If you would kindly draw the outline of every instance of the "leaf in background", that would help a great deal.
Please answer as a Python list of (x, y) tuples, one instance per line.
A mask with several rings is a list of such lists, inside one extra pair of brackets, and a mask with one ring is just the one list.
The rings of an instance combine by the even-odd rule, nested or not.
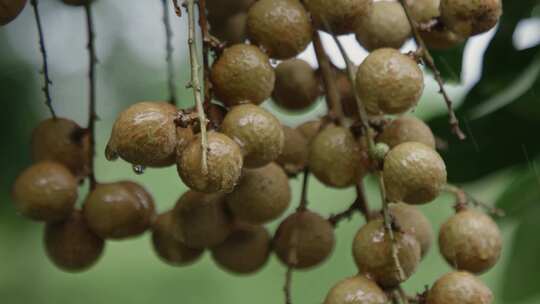
[(540, 174), (536, 166), (535, 162), (530, 162), (528, 166), (528, 170), (519, 175), (507, 188), (499, 197), (496, 203), (496, 207), (504, 210), (506, 214), (506, 218), (520, 217), (527, 213), (532, 209), (540, 206)]
[(441, 73), (441, 75), (445, 81), (450, 82), (459, 83), (461, 79), (461, 75), (463, 59), (463, 53), (465, 46), (465, 42), (459, 46), (446, 50), (429, 50), (434, 59), (436, 65)]

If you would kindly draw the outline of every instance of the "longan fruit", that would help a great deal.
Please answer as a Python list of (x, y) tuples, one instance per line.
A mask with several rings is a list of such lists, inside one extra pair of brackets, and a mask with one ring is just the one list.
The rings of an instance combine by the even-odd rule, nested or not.
[(262, 226), (241, 225), (232, 231), (226, 240), (222, 243), (212, 248), (212, 258), (220, 267), (230, 272), (238, 274), (248, 274), (253, 273), (259, 270), (265, 265), (268, 260), (270, 252), (270, 235), (266, 229)]
[(436, 281), (432, 288), (429, 290), (426, 303), (429, 304), (491, 304), (493, 300), (493, 294), (485, 284), (472, 274), (465, 272), (455, 271), (457, 272), (451, 272), (444, 275)]
[(321, 120), (312, 120), (303, 123), (296, 127), (296, 128), (307, 140), (310, 146), (313, 140), (321, 130), (322, 122)]
[(443, 160), (437, 152), (431, 148), (421, 143), (411, 142), (407, 142), (394, 147), (386, 156), (384, 160), (383, 173), (388, 199), (393, 202), (397, 202), (401, 201), (410, 204), (425, 204), (435, 199), (439, 194), (443, 186), (446, 184), (447, 178), (446, 166)]
[(78, 6), (82, 6), (92, 2), (94, 0), (62, 0), (63, 3), (70, 5)]
[(429, 220), (417, 207), (402, 203), (393, 203), (389, 205), (390, 213), (399, 229), (405, 233), (414, 236), (420, 245), (421, 249), (421, 257), (424, 257), (429, 250), (431, 246), (433, 238), (433, 229)]
[(180, 177), (187, 186), (196, 191), (209, 193), (216, 192), (231, 192), (240, 177), (243, 164), (242, 152), (239, 145), (229, 137), (221, 133), (211, 131), (207, 133), (207, 140), (208, 146), (207, 155), (207, 172), (203, 172), (202, 161), (202, 141), (200, 133), (192, 140), (178, 157), (177, 162), (177, 169)]
[(232, 221), (227, 213), (224, 198), (222, 194), (209, 194), (197, 192), (191, 190), (184, 193), (177, 202), (172, 212), (173, 220), (175, 227), (175, 238), (183, 243), (190, 248), (202, 248), (215, 246), (225, 241), (232, 229)]
[(292, 214), (285, 219), (279, 226), (273, 240), (274, 249), (279, 259), (285, 264), (298, 269), (304, 269), (316, 266), (329, 257), (335, 245), (334, 232), (333, 228), (329, 222), (318, 214), (310, 211), (301, 211)]
[(235, 219), (244, 222), (254, 224), (262, 224), (277, 218), (284, 213), (290, 204), (291, 196), (291, 191), (288, 178), (283, 169), (274, 163), (271, 163), (263, 167), (255, 169), (245, 169), (242, 177), (232, 193), (226, 195), (225, 199)]
[(396, 1), (379, 1), (373, 3), (373, 7), (370, 14), (365, 18), (360, 18), (355, 27), (356, 40), (367, 50), (370, 51), (380, 48), (394, 48), (399, 49), (411, 36), (411, 28), (404, 10), (400, 3)]
[(15, 19), (22, 11), (26, 5), (27, 0), (0, 0), (0, 26), (6, 25)]
[[(354, 94), (353, 88), (347, 74), (347, 71), (335, 69), (335, 80), (337, 88), (341, 101), (342, 109), (345, 116), (354, 118), (358, 116), (358, 109), (356, 101)], [(357, 67), (354, 68), (357, 70)]]
[[(242, 43), (247, 39), (247, 13), (242, 12), (229, 16), (223, 20), (215, 20), (209, 19), (210, 27), (210, 33), (212, 34), (221, 41), (230, 44), (228, 45)], [(207, 17), (211, 18), (212, 14)]]
[(332, 288), (327, 295), (324, 304), (384, 304), (388, 303), (388, 299), (385, 293), (376, 283), (362, 275), (356, 275), (342, 280), (332, 287)]
[(74, 211), (66, 220), (57, 222), (48, 223), (45, 228), (44, 237), (44, 242), (46, 251), (49, 258), (56, 266), (63, 270), (70, 272), (78, 272), (83, 271), (94, 265), (101, 256), (104, 248), (104, 240), (91, 231), (80, 211)]
[(216, 97), (228, 106), (233, 106), (241, 103), (250, 102), (256, 104), (260, 104), (270, 96), (274, 88), (275, 74), (273, 69), (269, 62), (269, 58), (256, 46), (245, 44), (236, 44), (225, 49), (221, 55), (214, 63), (211, 70), (211, 79)]
[(281, 62), (275, 69), (276, 77), (275, 86), (272, 95), (273, 100), (281, 107), (288, 110), (295, 111), (303, 110), (313, 105), (318, 97), (320, 92), (320, 82), (315, 70), (305, 61), (301, 59), (295, 58)]
[(109, 154), (116, 154), (131, 164), (152, 167), (162, 167), (174, 164), (176, 156), (176, 150), (177, 140), (175, 119), (177, 115), (177, 109), (172, 105), (165, 102), (139, 102), (129, 107), (119, 114), (115, 121), (107, 148)]
[(421, 253), (421, 248), (419, 243), (414, 236), (400, 232), (394, 232), (395, 244), (397, 251), (397, 256), (402, 270), (405, 277), (401, 277), (392, 253), (392, 241), (385, 229), (384, 224), (382, 219), (376, 219), (369, 222), (360, 229), (356, 235), (353, 242), (353, 257), (360, 272), (371, 278), (383, 287), (393, 287), (407, 279), (415, 272), (420, 261)]
[(308, 142), (302, 133), (296, 129), (291, 128), (287, 126), (283, 126), (283, 129), (285, 137), (285, 141), (283, 149), (276, 161), (288, 174), (296, 174), (302, 171), (307, 166), (309, 153)]
[(404, 112), (415, 106), (422, 94), (424, 86), (423, 74), (415, 61), (408, 56), (400, 53), (397, 49), (383, 48), (372, 51), (358, 68), (356, 80), (356, 88), (360, 97), (364, 103), (369, 114), (399, 114)]
[(412, 19), (420, 24), (429, 22), (434, 19), (438, 18), (440, 15), (440, 9), (439, 11), (440, 4), (440, 0), (414, 0), (410, 1), (407, 1), (408, 7), (411, 14)]
[(304, 50), (312, 40), (313, 31), (309, 15), (300, 1), (296, 0), (259, 0), (252, 5), (248, 12), (247, 24), (248, 34), (251, 42), (260, 46), (270, 57), (278, 59), (285, 59), (294, 57)]
[(449, 29), (458, 34), (465, 37), (480, 34), (488, 31), (496, 25), (502, 13), (502, 4), (501, 0), (480, 0), (476, 1), (464, 0), (441, 0), (440, 5), (441, 17), (442, 21)]
[(466, 209), (457, 213), (441, 226), (439, 234), (439, 245), (441, 253), (450, 265), (459, 270), (463, 270), (478, 274), (485, 272), (494, 266), (497, 262), (501, 254), (502, 246), (502, 240), (501, 233), (496, 223), (487, 215), (481, 212), (470, 209)]
[(420, 30), (419, 33), (427, 47), (431, 49), (447, 49), (455, 47), (463, 43), (467, 39), (464, 37), (451, 31), (445, 27), (435, 27), (429, 30)]
[(193, 133), (193, 129), (190, 127), (183, 128), (181, 127), (177, 127), (176, 130), (176, 138), (177, 142), (176, 151), (177, 159), (189, 145), (193, 140), (195, 138), (195, 134)]
[(354, 28), (354, 24), (358, 19), (366, 18), (371, 13), (373, 1), (371, 0), (305, 0), (305, 4), (312, 17), (319, 28), (327, 32), (326, 23), (334, 34), (339, 35), (347, 34), (353, 32)]
[(377, 142), (381, 142), (386, 144), (391, 148), (403, 143), (410, 142), (416, 142), (424, 144), (433, 149), (436, 147), (435, 138), (430, 128), (421, 120), (413, 116), (403, 116), (393, 120), (387, 125), (384, 127), (383, 132), (378, 135)]
[(138, 184), (127, 181), (98, 184), (94, 190), (90, 192), (83, 205), (83, 214), (88, 225), (99, 237), (106, 239), (123, 239), (140, 235), (150, 227), (151, 223), (155, 216), (155, 205), (152, 197), (143, 187)]
[(209, 20), (224, 20), (236, 14), (241, 13), (246, 13), (249, 8), (256, 0), (206, 0), (206, 6)]
[(183, 266), (191, 264), (197, 260), (202, 256), (203, 250), (190, 248), (175, 238), (175, 232), (177, 228), (173, 223), (174, 218), (171, 211), (167, 211), (157, 216), (155, 221), (152, 226), (152, 242), (154, 250), (160, 259), (166, 263), (175, 266)]
[(285, 139), (281, 123), (272, 113), (260, 107), (250, 104), (244, 104), (233, 107), (226, 116), (221, 127), (222, 132), (237, 142), (241, 148), (244, 156), (244, 163), (246, 167), (254, 168), (263, 166), (275, 160), (280, 154), (283, 148)]
[(12, 197), (16, 208), (22, 215), (34, 220), (47, 222), (61, 220), (69, 217), (73, 209), (78, 196), (78, 184), (76, 179), (66, 167), (58, 163), (50, 161), (43, 161), (37, 163), (26, 169), (16, 178), (12, 190)]

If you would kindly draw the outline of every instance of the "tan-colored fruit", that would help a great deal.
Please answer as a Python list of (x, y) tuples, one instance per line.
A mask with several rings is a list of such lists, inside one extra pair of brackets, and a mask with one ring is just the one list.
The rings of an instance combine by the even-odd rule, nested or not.
[(323, 183), (328, 186), (340, 188), (348, 187), (353, 185), (364, 175), (366, 170), (362, 155), (363, 152), (350, 131), (343, 127), (332, 125), (328, 125), (314, 138), (310, 146), (309, 165), (311, 172)]
[[(221, 41), (226, 43), (230, 45), (233, 44), (243, 43), (247, 38), (247, 13), (242, 12), (227, 17), (226, 19), (222, 20), (216, 18), (214, 19), (209, 19), (210, 27), (210, 33)], [(208, 17), (210, 18), (214, 15), (210, 15)]]
[(232, 222), (226, 212), (226, 208), (224, 198), (222, 194), (208, 194), (192, 191), (186, 191), (177, 202), (173, 210), (173, 222), (176, 228), (175, 233), (176, 239), (182, 242), (187, 246), (191, 248), (202, 248), (215, 246), (223, 242), (231, 232), (232, 226)]
[(22, 172), (15, 180), (12, 190), (12, 197), (16, 208), (21, 214), (34, 220), (43, 221), (55, 221), (67, 218), (71, 213), (78, 196), (77, 192), (78, 184), (76, 179), (66, 167), (58, 163), (50, 161), (43, 161), (33, 165)]
[(291, 191), (287, 175), (276, 163), (271, 163), (263, 167), (255, 169), (246, 169), (235, 190), (226, 196), (228, 205), (235, 218), (243, 222), (255, 224), (262, 224), (277, 218), (284, 213), (290, 204), (291, 196)]
[(339, 35), (351, 33), (354, 29), (354, 23), (363, 18), (367, 18), (372, 9), (373, 0), (306, 0), (305, 4), (312, 16), (312, 17), (319, 28), (326, 31), (326, 25), (328, 25), (333, 33)]
[(177, 164), (177, 168), (179, 175), (184, 183), (193, 190), (210, 193), (215, 192), (231, 192), (240, 177), (243, 164), (242, 152), (239, 145), (230, 138), (221, 133), (215, 132), (207, 132), (208, 145), (207, 158), (207, 172), (203, 172), (202, 161), (202, 140), (200, 134), (196, 136), (178, 157)]
[(28, 0), (0, 0), (0, 26), (6, 25), (15, 19), (21, 12), (24, 8)]
[(393, 203), (389, 205), (390, 213), (399, 229), (405, 233), (414, 236), (420, 245), (421, 249), (421, 256), (423, 257), (429, 250), (431, 246), (433, 238), (433, 229), (429, 220), (417, 207), (402, 203)]
[(254, 168), (263, 166), (277, 159), (283, 148), (285, 139), (281, 124), (277, 118), (270, 112), (260, 107), (250, 104), (234, 106), (226, 116), (221, 126), (222, 132), (231, 138), (239, 144), (242, 150), (244, 157), (244, 163), (246, 167)]
[(317, 265), (323, 262), (332, 252), (335, 244), (334, 231), (330, 223), (319, 215), (310, 211), (301, 211), (288, 216), (280, 225), (274, 237), (274, 249), (279, 259), (285, 264), (298, 269), (306, 269)]
[(248, 32), (251, 42), (258, 45), (267, 52), (270, 57), (278, 59), (285, 59), (293, 57), (297, 55), (305, 49), (311, 41), (313, 32), (310, 18), (302, 3), (298, 0), (259, 0), (250, 7), (247, 20)]
[(89, 133), (87, 132), (73, 121), (65, 118), (51, 118), (43, 121), (33, 130), (32, 134), (31, 145), (32, 157), (35, 162), (46, 160), (54, 161), (65, 165), (76, 177), (83, 177), (88, 173), (88, 169), (90, 152), (90, 146)]
[(123, 239), (139, 235), (146, 231), (150, 227), (151, 223), (155, 216), (155, 205), (152, 197), (143, 187), (138, 184), (127, 181), (99, 184), (96, 188), (89, 194), (84, 203), (83, 208), (83, 213), (88, 226), (100, 237), (106, 239)]
[(421, 120), (413, 116), (402, 116), (394, 120), (385, 126), (383, 131), (377, 138), (377, 142), (381, 142), (386, 144), (391, 148), (403, 143), (410, 142), (415, 142), (422, 143), (435, 150), (435, 138), (430, 128)]
[(494, 27), (502, 14), (502, 5), (501, 0), (480, 0), (476, 1), (464, 0), (441, 0), (440, 6), (441, 14), (441, 18), (444, 24), (452, 31), (466, 37), (483, 33)]
[(385, 229), (384, 224), (382, 219), (377, 219), (369, 222), (360, 229), (356, 235), (353, 244), (353, 256), (360, 272), (371, 278), (383, 287), (393, 287), (409, 278), (415, 271), (420, 262), (421, 250), (420, 245), (414, 236), (400, 232), (394, 232), (395, 244), (397, 251), (397, 255), (404, 277), (401, 277), (400, 272), (396, 265), (395, 260), (392, 254), (392, 241)]
[(91, 0), (62, 0), (65, 4), (79, 6), (85, 5), (93, 1)]
[(214, 261), (222, 268), (230, 272), (240, 274), (248, 274), (253, 273), (261, 269), (266, 263), (269, 257), (270, 249), (270, 235), (266, 229), (262, 226), (241, 225), (232, 232), (224, 242), (212, 248), (212, 256)]
[(382, 1), (374, 2), (372, 10), (368, 17), (359, 19), (355, 26), (356, 37), (359, 43), (366, 49), (370, 51), (380, 48), (400, 48), (411, 36), (411, 28), (404, 10), (399, 2)]
[(420, 30), (420, 34), (425, 43), (428, 48), (433, 49), (447, 49), (452, 48), (465, 42), (466, 38), (463, 37), (451, 31), (445, 27), (435, 27), (428, 31), (424, 31)]
[(174, 164), (176, 156), (176, 126), (174, 121), (177, 115), (177, 111), (175, 107), (168, 103), (164, 102), (139, 102), (129, 107), (118, 115), (113, 127), (107, 149), (107, 154), (112, 155), (116, 154), (131, 164), (152, 167), (159, 167), (168, 166)]
[(269, 58), (260, 49), (255, 46), (246, 44), (237, 44), (225, 49), (221, 55), (212, 66), (211, 77), (214, 91), (218, 99), (225, 103), (226, 105), (231, 106), (241, 103), (251, 102), (256, 104), (260, 104), (270, 96), (274, 87), (275, 78), (275, 74), (273, 69), (269, 62)]
[(365, 59), (358, 69), (356, 80), (356, 87), (360, 96), (361, 100), (365, 103), (367, 111), (371, 114), (398, 114), (406, 111), (415, 106), (422, 94), (424, 86), (423, 74), (415, 61), (408, 56), (401, 53), (397, 50), (389, 48), (382, 48), (374, 51)]
[(282, 152), (279, 156), (276, 161), (288, 174), (296, 174), (302, 171), (306, 167), (308, 160), (309, 152), (308, 143), (306, 139), (302, 133), (296, 129), (291, 128), (287, 126), (283, 126), (283, 129), (285, 137), (285, 141), (284, 146)]
[(408, 4), (411, 16), (415, 21), (421, 24), (426, 23), (440, 16), (440, 9), (439, 11), (440, 4), (440, 0), (407, 0), (407, 4)]
[(188, 247), (183, 243), (179, 241), (175, 238), (175, 232), (178, 227), (174, 225), (172, 211), (168, 211), (159, 215), (156, 219), (152, 226), (152, 242), (154, 250), (160, 259), (166, 263), (175, 266), (183, 266), (188, 265), (196, 261), (202, 256), (203, 250), (201, 249), (193, 249)]
[(86, 223), (82, 214), (80, 211), (74, 211), (71, 216), (64, 221), (49, 223), (45, 226), (44, 242), (46, 251), (49, 258), (57, 267), (66, 271), (73, 272), (77, 272), (85, 270), (94, 265), (101, 256), (105, 245), (103, 240), (90, 230)]
[(384, 292), (376, 283), (362, 275), (359, 275), (350, 277), (343, 280), (334, 285), (327, 295), (324, 304), (384, 304), (388, 303), (388, 298)]
[(386, 156), (384, 162), (383, 175), (387, 192), (387, 196), (390, 201), (395, 202), (401, 201), (410, 204), (425, 204), (435, 199), (439, 194), (443, 186), (446, 184), (447, 178), (446, 166), (443, 160), (437, 152), (431, 148), (423, 144), (414, 142), (407, 142), (394, 147)]
[(275, 69), (276, 79), (274, 90), (272, 94), (273, 100), (280, 106), (288, 110), (297, 111), (308, 108), (314, 104), (320, 92), (320, 87), (319, 79), (314, 69), (304, 60), (295, 58), (281, 62)]
[(320, 120), (313, 120), (311, 121), (307, 121), (296, 127), (297, 130), (301, 132), (303, 136), (307, 139), (309, 145), (311, 145), (312, 141), (321, 130), (322, 121)]
[(500, 256), (502, 248), (502, 240), (501, 233), (496, 223), (487, 215), (478, 211), (469, 209), (458, 212), (442, 225), (439, 234), (439, 245), (441, 253), (450, 265), (459, 270), (463, 270), (478, 274), (486, 271), (493, 267), (497, 262)]
[(452, 272), (444, 275), (436, 281), (432, 288), (429, 291), (427, 297), (427, 304), (491, 304), (493, 300), (493, 296), (492, 293), (486, 285), (472, 274), (465, 272)]
[(176, 131), (177, 137), (176, 135), (177, 145), (176, 149), (177, 159), (189, 145), (193, 140), (195, 136), (191, 127), (184, 128), (180, 127), (177, 127)]

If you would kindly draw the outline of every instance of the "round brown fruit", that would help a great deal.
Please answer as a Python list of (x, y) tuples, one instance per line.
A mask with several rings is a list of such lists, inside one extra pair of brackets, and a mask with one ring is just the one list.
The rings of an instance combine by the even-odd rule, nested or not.
[(395, 240), (394, 245), (397, 250), (397, 255), (404, 277), (401, 276), (399, 269), (396, 265), (392, 252), (392, 247), (393, 243), (389, 235), (386, 231), (382, 219), (377, 219), (369, 222), (360, 229), (356, 235), (353, 244), (353, 255), (357, 266), (360, 272), (371, 278), (383, 287), (394, 287), (409, 278), (415, 271), (420, 261), (421, 251), (420, 245), (414, 236), (400, 232), (394, 232), (394, 236)]
[(394, 147), (386, 156), (384, 162), (383, 175), (389, 201), (397, 202), (401, 201), (410, 204), (425, 204), (435, 199), (439, 194), (447, 179), (446, 167), (444, 161), (436, 151), (429, 147), (423, 144), (414, 142), (407, 142)]
[(272, 96), (273, 100), (280, 106), (288, 110), (295, 111), (303, 110), (308, 108), (314, 104), (320, 92), (319, 79), (314, 69), (304, 60), (295, 58), (281, 62), (275, 69), (276, 77), (275, 87)]
[(224, 134), (216, 132), (207, 132), (207, 139), (208, 146), (207, 155), (207, 172), (203, 172), (202, 161), (202, 141), (200, 133), (195, 137), (178, 157), (177, 164), (178, 173), (184, 183), (193, 190), (209, 193), (216, 192), (231, 192), (240, 177), (243, 164), (243, 160), (241, 150), (239, 145)]
[(440, 0), (414, 0), (412, 1), (408, 1), (408, 6), (413, 20), (420, 24), (427, 23), (440, 16), (440, 9), (439, 11), (440, 4)]
[(433, 229), (429, 220), (417, 207), (402, 203), (393, 203), (389, 205), (390, 213), (399, 229), (405, 233), (414, 236), (420, 245), (421, 249), (421, 256), (423, 257), (429, 250), (431, 246), (433, 238)]
[(177, 111), (175, 107), (165, 102), (140, 102), (131, 106), (119, 114), (114, 124), (109, 142), (107, 146), (107, 154), (117, 154), (131, 164), (152, 167), (162, 167), (174, 164), (176, 155), (176, 126), (174, 121), (177, 115)]
[(238, 143), (242, 150), (244, 157), (244, 163), (246, 167), (254, 168), (263, 166), (275, 160), (280, 154), (283, 148), (285, 139), (281, 123), (272, 113), (260, 107), (250, 104), (234, 106), (226, 116), (221, 126), (222, 132)]
[(276, 163), (271, 163), (263, 167), (255, 169), (245, 169), (239, 183), (233, 191), (226, 196), (227, 203), (235, 219), (252, 224), (262, 224), (277, 218), (284, 213), (290, 204), (291, 196), (291, 191), (287, 175)]
[(27, 0), (0, 0), (0, 26), (6, 25), (15, 19), (22, 11), (26, 5)]
[(270, 236), (267, 230), (262, 226), (241, 225), (232, 231), (226, 240), (222, 243), (212, 248), (212, 256), (214, 261), (222, 268), (230, 272), (238, 274), (248, 274), (253, 273), (261, 269), (266, 263), (269, 257), (270, 249)]
[(275, 74), (273, 69), (269, 62), (269, 58), (256, 46), (245, 44), (237, 44), (225, 49), (221, 55), (212, 66), (211, 77), (213, 88), (217, 98), (229, 106), (233, 106), (242, 103), (251, 102), (256, 104), (260, 104), (270, 96), (274, 87), (275, 78)]
[(313, 140), (321, 130), (322, 122), (321, 120), (313, 120), (305, 122), (295, 128), (308, 140), (308, 145), (312, 145), (311, 144)]
[(330, 223), (319, 215), (310, 211), (301, 211), (288, 216), (279, 226), (274, 237), (274, 249), (279, 259), (285, 264), (298, 269), (306, 269), (317, 265), (323, 262), (332, 252), (335, 244), (334, 231)]
[(497, 262), (500, 256), (502, 248), (502, 240), (501, 233), (496, 223), (487, 215), (481, 212), (469, 209), (467, 209), (457, 213), (445, 222), (442, 226), (439, 233), (439, 246), (441, 253), (445, 258), (449, 264), (459, 270), (463, 270), (478, 274), (486, 271), (493, 267)]
[(44, 242), (47, 255), (54, 264), (61, 269), (71, 272), (77, 272), (85, 270), (94, 265), (101, 256), (104, 248), (104, 240), (97, 236), (87, 225), (81, 212), (75, 210), (67, 220), (47, 224), (45, 228)]
[[(228, 45), (242, 43), (247, 39), (247, 13), (242, 12), (229, 16), (223, 20), (216, 19), (216, 20), (209, 19), (209, 23), (211, 24), (210, 33), (221, 41), (230, 44)], [(209, 15), (208, 18), (212, 18), (212, 15)]]
[(201, 249), (193, 249), (188, 247), (183, 243), (179, 241), (175, 238), (175, 232), (177, 228), (174, 224), (173, 219), (172, 210), (158, 215), (152, 226), (152, 242), (154, 250), (160, 259), (166, 263), (175, 266), (183, 266), (188, 265), (194, 262), (202, 256), (203, 250)]
[(426, 303), (429, 304), (491, 304), (493, 300), (493, 296), (492, 293), (487, 286), (472, 274), (465, 272), (452, 272), (444, 275), (436, 281), (432, 288), (429, 290)]
[(282, 152), (279, 156), (276, 161), (288, 174), (296, 174), (302, 171), (306, 167), (308, 160), (309, 152), (308, 143), (305, 137), (296, 129), (291, 128), (287, 126), (283, 126), (283, 129), (285, 137), (285, 141), (284, 146)]
[(477, 1), (461, 0), (441, 0), (440, 6), (442, 22), (452, 31), (464, 37), (466, 37), (483, 33), (494, 27), (502, 14), (502, 5), (501, 0), (481, 0)]
[(77, 192), (78, 184), (76, 179), (66, 167), (58, 163), (49, 161), (43, 161), (37, 163), (26, 169), (17, 177), (14, 183), (12, 191), (12, 197), (16, 208), (22, 215), (38, 221), (55, 221), (65, 219), (71, 214), (78, 196)]
[(381, 142), (386, 144), (391, 148), (403, 143), (410, 142), (416, 142), (424, 144), (430, 148), (435, 149), (435, 138), (430, 128), (421, 120), (413, 116), (402, 116), (394, 120), (384, 127), (383, 131), (377, 138), (377, 142)]
[(365, 59), (358, 69), (356, 81), (356, 86), (359, 96), (364, 102), (369, 113), (374, 115), (381, 114), (398, 114), (406, 111), (415, 106), (422, 94), (424, 86), (423, 74), (415, 61), (408, 56), (400, 53), (397, 49), (383, 48), (374, 51)]
[(371, 13), (373, 1), (371, 0), (306, 0), (305, 4), (312, 15), (312, 17), (319, 28), (323, 30), (328, 31), (326, 28), (327, 25), (334, 34), (341, 35), (353, 32), (354, 28), (353, 24), (358, 20), (367, 17)]
[(388, 303), (388, 299), (385, 293), (376, 283), (362, 275), (359, 275), (350, 277), (343, 280), (334, 285), (327, 295), (324, 304), (383, 304)]
[(424, 41), (427, 47), (431, 49), (447, 49), (455, 47), (463, 43), (467, 39), (451, 31), (445, 27), (436, 27), (428, 31), (420, 31), (420, 35)]
[(223, 195), (221, 194), (209, 194), (192, 191), (186, 191), (180, 198), (176, 204), (172, 212), (176, 239), (180, 241), (190, 248), (202, 248), (215, 246), (225, 241), (231, 231), (232, 226), (232, 222), (227, 213)]

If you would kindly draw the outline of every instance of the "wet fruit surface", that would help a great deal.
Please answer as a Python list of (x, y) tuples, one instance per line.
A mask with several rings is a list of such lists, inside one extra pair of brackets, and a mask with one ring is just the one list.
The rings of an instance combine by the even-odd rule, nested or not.
[(493, 300), (492, 292), (480, 280), (470, 273), (464, 272), (452, 272), (444, 275), (436, 281), (432, 288), (428, 291), (427, 302), (429, 304), (491, 304)]
[(337, 283), (329, 292), (326, 297), (324, 304), (383, 304), (388, 303), (388, 299), (384, 291), (373, 281), (362, 275), (359, 275), (347, 278)]

